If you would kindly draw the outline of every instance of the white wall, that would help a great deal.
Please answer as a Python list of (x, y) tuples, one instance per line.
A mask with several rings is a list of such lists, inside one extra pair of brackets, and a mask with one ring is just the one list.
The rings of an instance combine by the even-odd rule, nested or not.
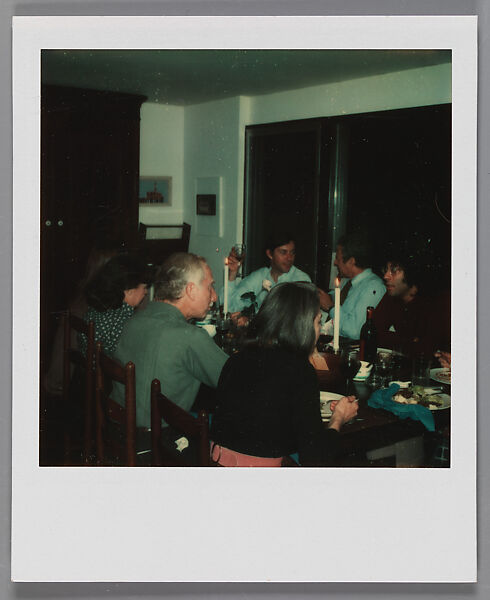
[[(144, 104), (142, 110), (142, 135), (141, 174), (171, 175), (175, 178), (174, 193), (175, 204), (172, 210), (158, 207), (146, 210), (159, 211), (147, 216), (156, 219), (152, 222), (171, 223), (186, 221), (192, 225), (190, 250), (205, 256), (214, 272), (218, 289), (222, 284), (222, 267), (224, 259), (233, 243), (241, 241), (243, 213), (244, 153), (245, 126), (263, 123), (431, 105), (451, 102), (451, 64), (420, 68), (342, 82), (247, 98), (239, 97), (181, 108)], [(215, 235), (199, 235), (195, 204), (196, 179), (202, 177), (221, 178), (222, 206), (223, 210), (221, 226)], [(182, 210), (180, 220), (168, 220), (177, 215), (176, 209)]]
[(252, 105), (251, 124), (256, 124), (297, 119), (361, 113), (447, 103), (451, 102), (451, 64), (445, 64), (419, 69), (413, 69), (335, 83), (254, 97)]
[(179, 224), (183, 223), (184, 201), (183, 191), (184, 183), (184, 108), (153, 103), (144, 103), (141, 108), (140, 137), (140, 176), (172, 176), (172, 206), (140, 206), (140, 222), (148, 224)]
[[(248, 116), (250, 103), (247, 98), (234, 98), (187, 107), (185, 111), (185, 133), (184, 137), (185, 155), (185, 180), (184, 187), (185, 197), (184, 220), (191, 224), (191, 239), (189, 251), (201, 254), (206, 257), (215, 276), (217, 289), (222, 285), (222, 274), (224, 259), (227, 255), (232, 244), (241, 241), (241, 230), (243, 198), (244, 121)], [(221, 177), (221, 201), (218, 210), (223, 212), (215, 218), (220, 218), (221, 222), (214, 235), (200, 235), (197, 219), (211, 219), (215, 217), (197, 217), (195, 199), (197, 178)]]

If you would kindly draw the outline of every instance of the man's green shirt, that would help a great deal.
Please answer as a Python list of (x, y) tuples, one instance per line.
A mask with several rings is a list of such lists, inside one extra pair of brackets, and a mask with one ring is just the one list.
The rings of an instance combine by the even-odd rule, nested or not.
[[(137, 426), (149, 428), (151, 421), (150, 392), (152, 379), (160, 379), (162, 391), (168, 398), (185, 410), (190, 410), (202, 383), (216, 388), (222, 368), (228, 357), (214, 342), (206, 331), (189, 323), (177, 308), (165, 302), (152, 302), (143, 310), (137, 312), (125, 325), (114, 354), (115, 358), (123, 364), (130, 361), (135, 364), (136, 384), (136, 414)], [(113, 397), (116, 402), (124, 405), (124, 393), (122, 384), (114, 384)]]

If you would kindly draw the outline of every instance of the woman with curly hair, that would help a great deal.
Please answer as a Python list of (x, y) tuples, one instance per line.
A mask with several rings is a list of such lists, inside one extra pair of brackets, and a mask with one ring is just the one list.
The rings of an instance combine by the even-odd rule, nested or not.
[[(142, 303), (147, 293), (147, 285), (150, 280), (145, 263), (138, 257), (127, 254), (113, 257), (106, 263), (88, 283), (85, 289), (85, 297), (89, 308), (83, 317), (87, 322), (94, 321), (95, 327), (95, 340), (103, 343), (104, 352), (108, 355), (112, 355), (115, 349), (125, 323), (133, 314), (135, 309)], [(81, 349), (85, 354), (87, 341), (85, 335), (80, 335), (79, 343)]]

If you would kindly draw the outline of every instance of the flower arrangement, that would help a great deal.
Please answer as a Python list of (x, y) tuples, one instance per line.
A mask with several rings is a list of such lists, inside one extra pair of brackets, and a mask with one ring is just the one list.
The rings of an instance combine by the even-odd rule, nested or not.
[(241, 315), (250, 318), (254, 316), (258, 308), (258, 304), (256, 300), (256, 296), (254, 292), (250, 291), (252, 292), (247, 292), (241, 295), (241, 299), (250, 301), (250, 304), (241, 311)]

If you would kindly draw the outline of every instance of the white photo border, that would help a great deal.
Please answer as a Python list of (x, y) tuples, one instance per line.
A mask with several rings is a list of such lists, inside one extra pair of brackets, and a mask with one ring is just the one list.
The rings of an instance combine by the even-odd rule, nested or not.
[[(13, 390), (12, 578), (16, 581), (357, 582), (472, 582), (476, 580), (476, 144), (477, 18), (456, 16), (384, 17), (293, 17), (14, 17), (13, 38), (14, 145)], [(39, 323), (40, 50), (52, 48), (94, 48), (131, 49), (140, 48), (197, 48), (452, 49), (453, 164), (452, 185), (453, 259), (452, 321), (453, 383), (451, 469), (191, 469), (61, 468), (39, 467), (38, 373)], [(34, 365), (29, 373), (19, 365)]]

